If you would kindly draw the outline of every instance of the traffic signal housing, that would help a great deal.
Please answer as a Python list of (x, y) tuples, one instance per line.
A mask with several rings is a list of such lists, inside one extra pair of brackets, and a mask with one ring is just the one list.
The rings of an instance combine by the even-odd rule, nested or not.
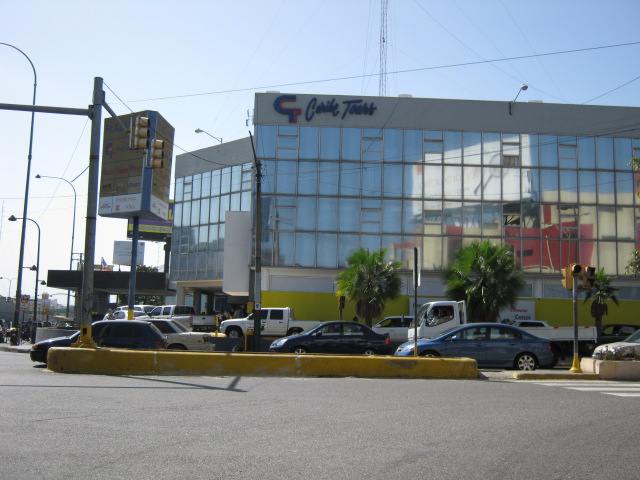
[(132, 117), (132, 124), (130, 128), (130, 149), (143, 149), (148, 148), (149, 136), (149, 118), (144, 116), (137, 116), (133, 119)]
[(566, 266), (568, 267), (563, 267), (561, 271), (562, 275), (562, 286), (563, 288), (568, 290), (572, 290), (573, 286), (573, 276), (572, 278), (570, 267)]
[(150, 160), (150, 164), (151, 168), (155, 168), (159, 169), (163, 168), (165, 153), (165, 140), (155, 139), (151, 143)]
[(581, 277), (581, 285), (583, 289), (591, 290), (593, 288), (595, 281), (596, 267), (590, 266), (583, 266)]

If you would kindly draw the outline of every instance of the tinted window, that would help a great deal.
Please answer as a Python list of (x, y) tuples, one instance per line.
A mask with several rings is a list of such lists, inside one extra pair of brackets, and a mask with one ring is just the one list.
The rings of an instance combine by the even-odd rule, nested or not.
[(195, 311), (193, 307), (185, 306), (176, 306), (174, 310), (174, 314), (177, 315), (195, 315)]
[(343, 327), (343, 335), (356, 336), (360, 336), (365, 335), (366, 332), (362, 326), (357, 324), (344, 324)]
[(162, 307), (154, 307), (149, 314), (152, 315), (161, 315), (162, 313)]
[(281, 310), (271, 310), (271, 313), (270, 318), (273, 319), (278, 320), (282, 320), (284, 317), (283, 312), (285, 311)]
[(161, 333), (174, 333), (172, 328), (171, 327), (168, 323), (169, 322), (163, 322), (155, 321), (151, 323), (159, 329)]
[(512, 340), (521, 338), (520, 334), (516, 331), (511, 329), (500, 327), (494, 327), (490, 329), (490, 340)]
[(269, 312), (269, 310), (260, 310), (257, 315), (258, 317), (258, 319), (262, 320), (266, 319)]
[(330, 324), (325, 326), (319, 331), (324, 335), (339, 335), (341, 334), (342, 326), (341, 324)]
[(170, 315), (171, 313), (171, 307), (167, 306), (162, 309), (162, 314), (165, 315)]
[(631, 326), (621, 326), (619, 330), (619, 333), (623, 335), (629, 335), (635, 332), (636, 328), (635, 328)]
[(134, 337), (135, 333), (136, 333), (133, 327), (133, 325), (129, 325), (124, 323), (120, 323), (112, 325), (110, 332), (108, 336), (111, 338), (130, 338)]

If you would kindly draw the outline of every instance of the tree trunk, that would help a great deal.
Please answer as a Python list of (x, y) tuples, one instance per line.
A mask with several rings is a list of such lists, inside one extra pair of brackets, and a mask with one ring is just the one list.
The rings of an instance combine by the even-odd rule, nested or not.
[(598, 344), (600, 342), (600, 338), (602, 334), (602, 327), (603, 319), (602, 321), (603, 315), (599, 314), (594, 317), (595, 321), (595, 325), (597, 334), (597, 340)]

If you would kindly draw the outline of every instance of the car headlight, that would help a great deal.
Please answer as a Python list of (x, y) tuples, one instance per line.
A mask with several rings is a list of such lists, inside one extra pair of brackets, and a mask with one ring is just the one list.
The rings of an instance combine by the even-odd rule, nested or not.
[(287, 342), (287, 338), (282, 338), (277, 340), (272, 343), (272, 347), (279, 347), (283, 345)]

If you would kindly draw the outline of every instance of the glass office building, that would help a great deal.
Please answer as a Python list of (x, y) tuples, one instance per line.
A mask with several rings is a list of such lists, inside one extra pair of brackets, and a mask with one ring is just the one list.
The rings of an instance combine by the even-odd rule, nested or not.
[[(408, 271), (412, 266), (412, 247), (421, 249), (421, 266), (428, 285), (420, 295), (429, 298), (443, 294), (440, 274), (461, 247), (482, 239), (511, 246), (528, 282), (523, 297), (566, 297), (559, 280), (560, 269), (572, 262), (599, 266), (622, 281), (622, 298), (638, 298), (636, 286), (624, 280), (626, 266), (640, 239), (640, 211), (637, 182), (630, 165), (631, 158), (640, 156), (640, 135), (637, 120), (640, 109), (530, 103), (492, 102), (403, 98), (265, 94), (257, 94), (254, 117), (256, 152), (263, 165), (262, 192), (262, 241), (263, 289), (296, 296), (294, 292), (331, 293), (336, 272), (346, 264), (346, 258), (355, 248), (386, 248), (389, 258), (400, 260)], [(172, 278), (178, 280), (220, 278), (224, 246), (226, 210), (251, 210), (252, 160), (248, 155), (241, 163), (220, 168), (202, 165), (207, 171), (176, 177), (176, 202)]]

